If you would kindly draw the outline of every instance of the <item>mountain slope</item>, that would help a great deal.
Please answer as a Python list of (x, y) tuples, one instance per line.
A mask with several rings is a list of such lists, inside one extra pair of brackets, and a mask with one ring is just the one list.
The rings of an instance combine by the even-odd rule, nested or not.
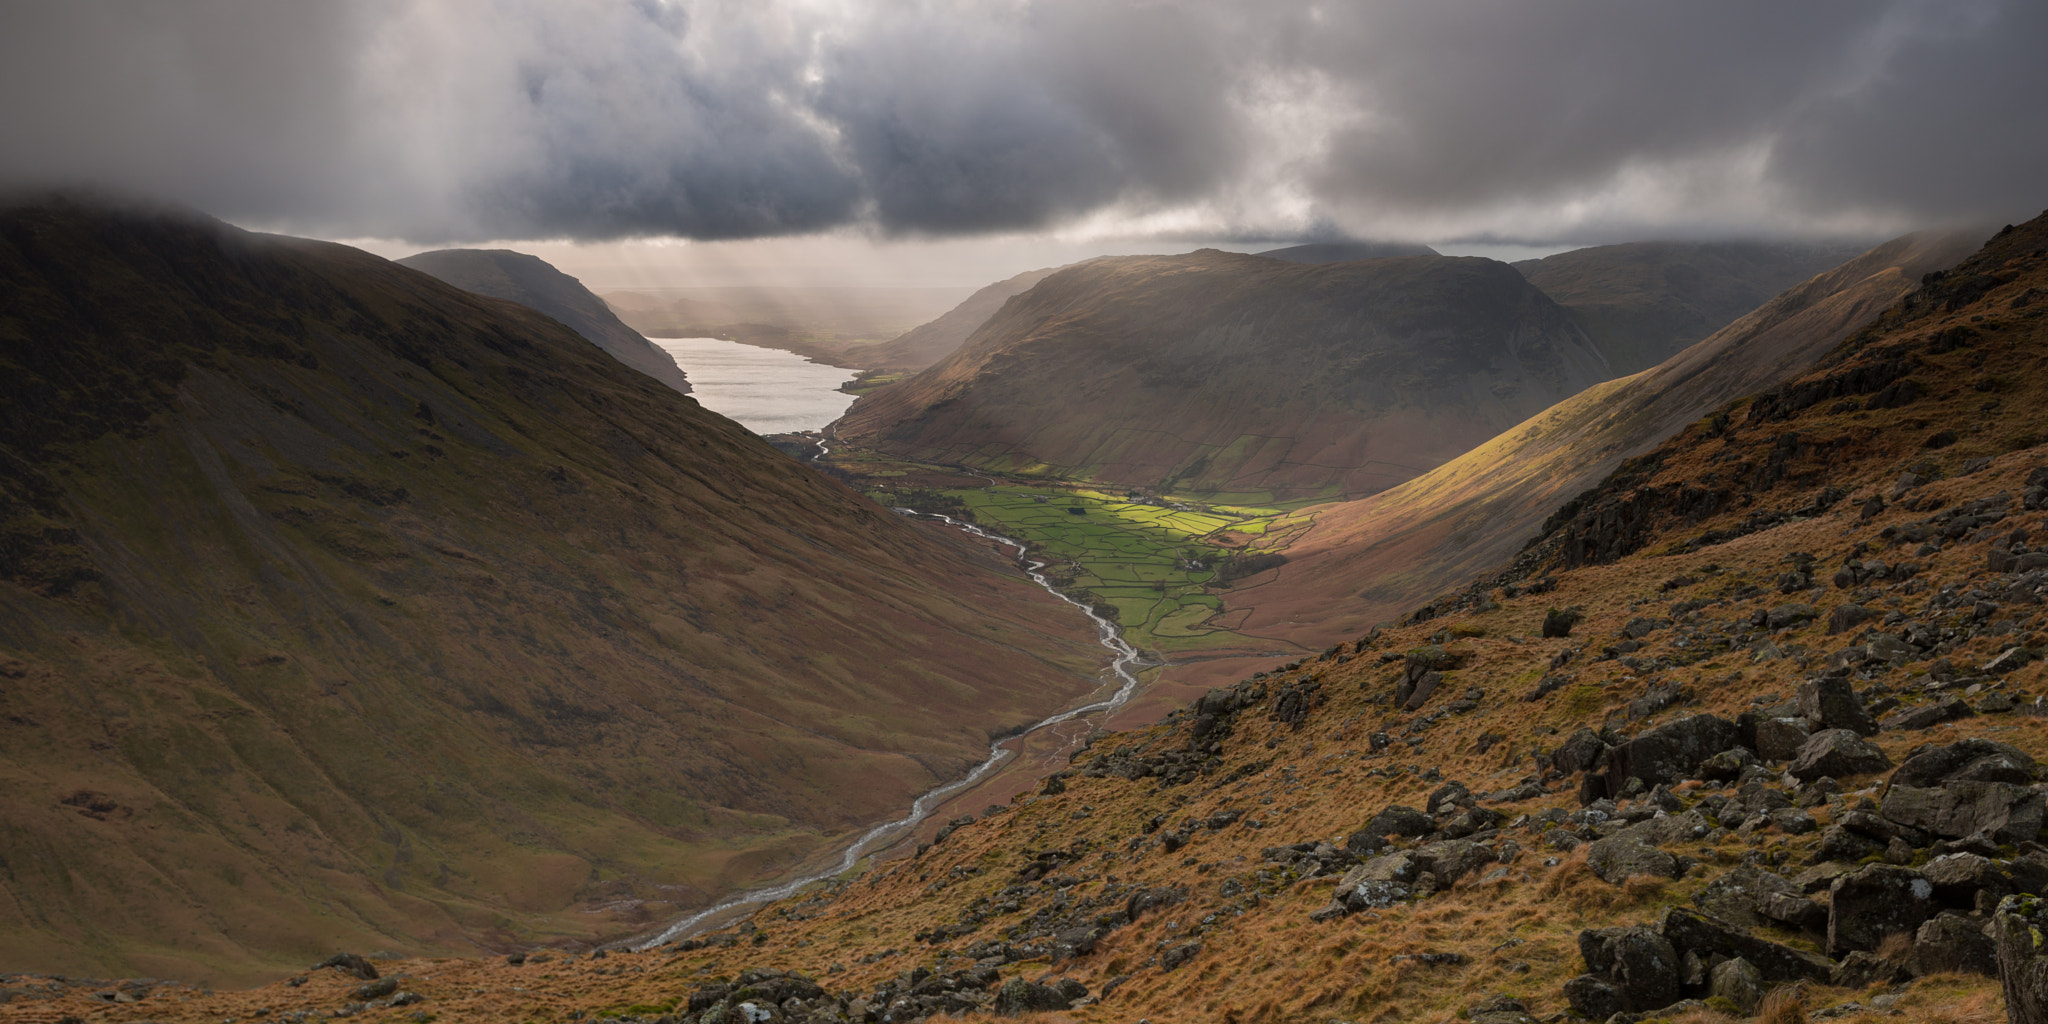
[(683, 372), (670, 357), (620, 320), (606, 304), (575, 279), (536, 257), (508, 250), (447, 249), (420, 253), (395, 261), (465, 290), (526, 305), (554, 318), (626, 364), (685, 394), (692, 390)]
[(1514, 264), (1530, 281), (1565, 308), (1609, 358), (1618, 376), (1653, 366), (1729, 324), (1785, 290), (1859, 255), (1862, 246), (1829, 244), (1640, 242), (1586, 248)]
[(839, 438), (899, 457), (1140, 487), (1297, 497), (1374, 493), (1426, 470), (1537, 411), (1607, 376), (1602, 359), (1559, 309), (1505, 264), (1481, 259), (1406, 257), (1311, 266), (1205, 249), (1188, 255), (1105, 258), (1066, 268), (1008, 303), (953, 355), (918, 375), (861, 398), (837, 426)]
[(1011, 298), (1027, 291), (1062, 268), (1046, 268), (1023, 273), (981, 288), (948, 312), (885, 343), (849, 351), (848, 355), (859, 360), (862, 369), (922, 370), (955, 351)]
[(618, 933), (788, 867), (849, 830), (897, 814), (914, 794), (982, 759), (989, 738), (1092, 688), (1099, 663), (1087, 623), (980, 547), (892, 516), (592, 346), (551, 318), (338, 245), (249, 234), (193, 216), (53, 198), (0, 211), (0, 375), (10, 382), (0, 456), (0, 961), (16, 967), (227, 979), (306, 962), (341, 946), (442, 951)]
[(1922, 275), (1953, 265), (1977, 244), (1966, 232), (1914, 234), (1893, 240), (1786, 292), (1657, 367), (1588, 389), (1399, 488), (1353, 502), (1309, 510), (1312, 525), (1287, 551), (1290, 561), (1270, 584), (1228, 593), (1225, 608), (1245, 612), (1244, 632), (1290, 639), (1312, 650), (1412, 608), (1510, 557), (1558, 505), (1713, 407), (1796, 375), (1836, 343), (1915, 287)]

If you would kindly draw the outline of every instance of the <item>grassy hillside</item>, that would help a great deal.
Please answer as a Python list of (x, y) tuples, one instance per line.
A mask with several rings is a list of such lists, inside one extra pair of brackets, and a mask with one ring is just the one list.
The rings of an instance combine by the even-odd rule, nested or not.
[(1092, 689), (1100, 666), (1088, 624), (981, 547), (889, 514), (592, 346), (554, 320), (338, 245), (250, 234), (197, 217), (57, 197), (0, 211), (0, 375), (10, 383), (0, 441), (0, 963), (12, 968), (236, 980), (308, 961), (339, 946), (457, 952), (620, 934), (788, 868), (983, 757), (989, 738)]
[(1183, 256), (1105, 258), (1066, 268), (1005, 305), (960, 350), (917, 376), (863, 396), (836, 428), (841, 439), (894, 456), (1010, 473), (1213, 496), (1231, 503), (1361, 495), (1384, 489), (1447, 460), (1519, 420), (1608, 376), (1603, 360), (1559, 309), (1504, 263), (1423, 255), (1311, 266), (1208, 249)]
[(935, 319), (910, 330), (885, 343), (848, 351), (849, 356), (858, 358), (862, 369), (899, 370), (921, 370), (957, 350), (976, 330), (1015, 296), (1027, 291), (1060, 268), (1047, 268), (1022, 273), (979, 289), (957, 306)]

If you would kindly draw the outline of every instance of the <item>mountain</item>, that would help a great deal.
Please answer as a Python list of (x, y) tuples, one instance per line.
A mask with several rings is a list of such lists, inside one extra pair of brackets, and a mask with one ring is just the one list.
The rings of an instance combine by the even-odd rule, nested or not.
[(619, 319), (605, 303), (575, 279), (534, 256), (507, 250), (446, 249), (420, 253), (395, 261), (465, 290), (526, 305), (558, 320), (617, 359), (686, 395), (692, 390), (684, 374), (673, 359)]
[(1530, 281), (1565, 308), (1609, 358), (1617, 374), (1624, 375), (1653, 366), (1729, 324), (1777, 294), (1858, 255), (1865, 246), (1843, 244), (1638, 242), (1585, 248), (1514, 264)]
[(1315, 265), (1356, 260), (1408, 256), (1434, 256), (1440, 254), (1432, 248), (1422, 244), (1378, 242), (1344, 242), (1340, 243), (1312, 243), (1261, 251), (1258, 255), (1303, 264)]
[(955, 351), (1011, 298), (1027, 291), (1060, 268), (1047, 268), (1023, 273), (981, 288), (948, 312), (885, 343), (848, 352), (849, 356), (859, 359), (862, 369), (921, 370)]
[[(1991, 1022), (2008, 1019), (2005, 992), (2037, 990), (2042, 962), (2029, 937), (2048, 858), (2038, 840), (2048, 739), (2039, 714), (2048, 685), (2041, 602), (2048, 597), (2048, 451), (2038, 413), (2048, 398), (2048, 217), (2003, 232), (1952, 272), (1937, 273), (1789, 379), (1716, 408), (1586, 492), (1492, 588), (1213, 691), (1161, 724), (1097, 736), (1032, 793), (931, 826), (929, 844), (676, 942), (603, 956), (379, 960), (442, 1019), (687, 1018), (819, 1019), (1108, 1021), (1583, 1020)], [(251, 992), (196, 992), (176, 986), (21, 983), (14, 1011), (41, 1021), (104, 1012), (98, 991), (144, 992), (143, 1014), (180, 1023), (329, 1012), (362, 983), (336, 970), (315, 970)]]
[(1319, 507), (1302, 514), (1309, 527), (1286, 551), (1289, 562), (1269, 584), (1229, 591), (1225, 610), (1244, 614), (1242, 632), (1318, 648), (1406, 611), (1510, 558), (1560, 504), (1719, 404), (1778, 383), (1803, 371), (1831, 347), (1916, 287), (1923, 275), (1954, 265), (1978, 244), (1967, 232), (1933, 232), (1896, 238), (1793, 288), (1654, 368), (1589, 388), (1412, 481), (1358, 501)]
[(1483, 259), (1421, 256), (1311, 265), (1203, 249), (1187, 255), (1102, 258), (1063, 269), (1004, 305), (956, 352), (918, 375), (861, 398), (838, 423), (839, 438), (896, 456), (993, 470), (1092, 480), (1115, 485), (1282, 498), (1356, 496), (1384, 489), (1429, 469), (1568, 395), (1609, 376), (1602, 356), (1558, 307), (1505, 264)]
[(468, 951), (603, 937), (635, 929), (796, 865), (982, 759), (990, 739), (1095, 688), (1100, 649), (1087, 622), (978, 542), (888, 513), (594, 347), (555, 319), (339, 245), (247, 233), (197, 216), (77, 197), (35, 197), (0, 210), (0, 540), (0, 962), (12, 969), (236, 980), (307, 963), (339, 948)]

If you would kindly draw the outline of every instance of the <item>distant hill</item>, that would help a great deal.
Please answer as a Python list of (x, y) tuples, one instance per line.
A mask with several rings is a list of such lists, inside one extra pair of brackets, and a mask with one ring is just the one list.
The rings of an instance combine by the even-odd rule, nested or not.
[(1343, 242), (1339, 243), (1311, 243), (1263, 251), (1257, 255), (1298, 263), (1313, 265), (1357, 260), (1407, 256), (1432, 256), (1440, 254), (1429, 246), (1410, 243), (1378, 242)]
[(397, 260), (399, 264), (419, 270), (465, 290), (526, 305), (558, 320), (619, 360), (685, 394), (692, 391), (685, 375), (672, 359), (619, 319), (607, 305), (575, 279), (534, 256), (506, 250), (448, 249), (420, 253)]
[(1226, 613), (1243, 613), (1242, 631), (1316, 648), (1402, 613), (1510, 558), (1560, 504), (1603, 478), (1627, 457), (1646, 451), (1716, 406), (1798, 375), (1843, 338), (1915, 288), (1924, 274), (1949, 267), (1977, 249), (1977, 236), (1967, 231), (1910, 235), (1890, 241), (1787, 291), (1725, 328), (1652, 369), (1592, 387), (1398, 488), (1362, 500), (1314, 508), (1308, 530), (1286, 550), (1290, 563), (1266, 586), (1226, 594)]
[(984, 758), (989, 739), (1094, 688), (1100, 650), (1086, 620), (957, 532), (896, 517), (598, 350), (555, 319), (339, 245), (248, 233), (195, 216), (47, 198), (0, 210), (0, 601), (0, 965), (84, 976), (154, 975), (226, 982), (299, 969), (338, 950), (474, 951), (615, 937), (786, 869)]
[(1626, 375), (1656, 364), (1735, 321), (1774, 296), (1863, 252), (1864, 245), (1736, 242), (1637, 242), (1586, 248), (1513, 264), (1535, 285), (1567, 310), (1610, 360), (1617, 374)]
[(948, 312), (883, 344), (851, 350), (846, 355), (858, 360), (862, 369), (923, 369), (955, 351), (1011, 298), (1027, 291), (1060, 268), (1047, 268), (1023, 273), (981, 288)]
[(841, 438), (900, 456), (982, 468), (1172, 490), (1293, 497), (1363, 495), (1387, 488), (1437, 465), (1550, 404), (1609, 376), (1605, 360), (1563, 311), (1506, 264), (1484, 259), (1417, 256), (1315, 265), (1203, 249), (1186, 255), (1102, 258), (1063, 269), (1005, 304), (956, 352), (916, 376), (861, 398), (837, 427)]

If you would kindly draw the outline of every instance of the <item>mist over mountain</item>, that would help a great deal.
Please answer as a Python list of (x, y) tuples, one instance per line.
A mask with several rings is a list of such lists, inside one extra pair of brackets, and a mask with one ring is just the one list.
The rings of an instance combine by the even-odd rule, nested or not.
[(1821, 243), (1693, 242), (1641, 242), (1585, 248), (1513, 264), (1534, 284), (1565, 308), (1609, 358), (1617, 374), (1627, 374), (1652, 366), (1727, 325), (1787, 289), (1859, 255), (1868, 245)]
[(838, 426), (840, 437), (895, 455), (938, 462), (1139, 487), (1295, 497), (1364, 495), (1415, 476), (1554, 402), (1609, 376), (1605, 357), (1556, 305), (1505, 264), (1485, 259), (1419, 256), (1312, 265), (1204, 249), (1187, 255), (1103, 258), (1061, 270), (1003, 306), (952, 355), (914, 377), (861, 398)]
[(682, 370), (664, 353), (620, 320), (603, 301), (575, 279), (534, 256), (506, 250), (448, 249), (417, 254), (394, 261), (429, 274), (465, 290), (523, 304), (555, 318), (622, 362), (686, 394), (692, 390)]
[(0, 209), (0, 373), (10, 384), (0, 440), (0, 842), (9, 898), (0, 905), (0, 961), (9, 968), (239, 980), (305, 965), (340, 948), (469, 951), (616, 936), (792, 865), (983, 758), (989, 738), (1092, 688), (1099, 662), (1085, 621), (979, 546), (880, 509), (527, 307), (473, 294), (346, 246), (243, 232), (198, 216), (67, 197)]
[(948, 312), (885, 343), (848, 352), (848, 356), (866, 369), (924, 369), (955, 351), (1013, 297), (1027, 291), (1061, 268), (1048, 268), (1021, 273), (979, 289)]
[(1262, 251), (1257, 255), (1310, 265), (1365, 259), (1423, 255), (1427, 256), (1440, 255), (1434, 248), (1419, 244), (1380, 242), (1343, 242), (1339, 243), (1310, 243)]

